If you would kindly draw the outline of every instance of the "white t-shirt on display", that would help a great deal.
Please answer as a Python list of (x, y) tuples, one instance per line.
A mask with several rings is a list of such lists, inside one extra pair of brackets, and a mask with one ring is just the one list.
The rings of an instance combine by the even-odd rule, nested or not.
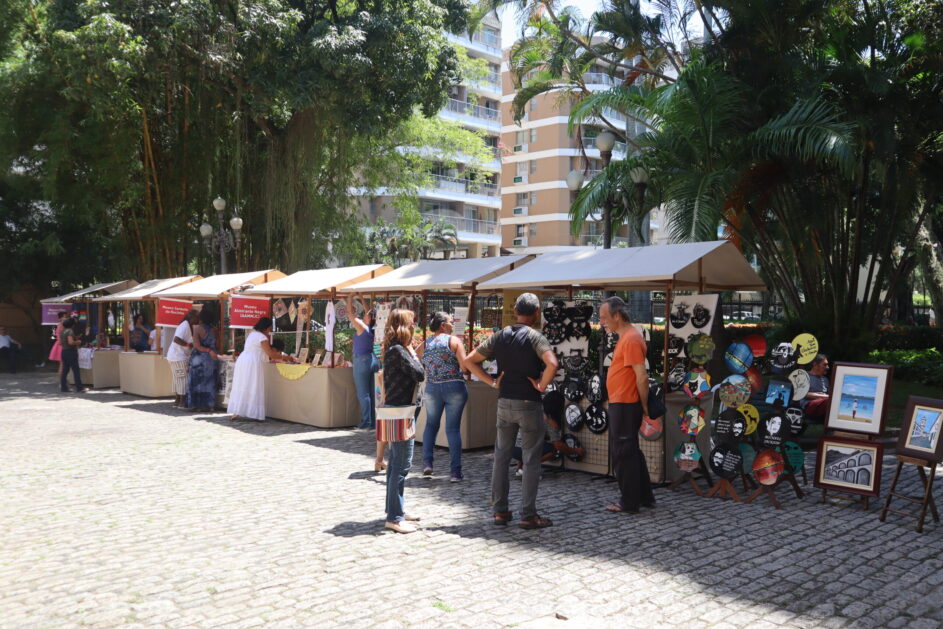
[[(189, 359), (190, 347), (184, 347), (172, 340), (171, 344), (166, 356), (168, 361), (174, 362), (185, 361)], [(174, 337), (179, 338), (192, 345), (192, 330), (188, 321), (184, 320), (177, 327), (174, 333)]]

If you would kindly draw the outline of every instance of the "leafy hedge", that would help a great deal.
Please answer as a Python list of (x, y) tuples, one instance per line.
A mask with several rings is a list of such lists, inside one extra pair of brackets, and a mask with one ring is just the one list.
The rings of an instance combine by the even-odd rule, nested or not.
[(921, 383), (926, 385), (943, 387), (943, 354), (936, 348), (920, 349), (874, 350), (868, 354), (868, 362), (890, 365), (894, 366), (894, 378), (898, 379)]
[(892, 350), (933, 349), (943, 351), (943, 328), (923, 326), (911, 326), (885, 325), (880, 327), (877, 333), (874, 347), (878, 350)]

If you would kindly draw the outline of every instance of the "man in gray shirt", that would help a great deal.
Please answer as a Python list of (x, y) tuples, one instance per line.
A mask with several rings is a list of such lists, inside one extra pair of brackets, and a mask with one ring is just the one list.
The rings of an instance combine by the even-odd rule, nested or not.
[(829, 368), (828, 358), (823, 354), (818, 354), (813, 360), (809, 371), (810, 383), (810, 391), (800, 403), (807, 418), (820, 421), (824, 420), (828, 410), (830, 398), (829, 391), (829, 378), (826, 374)]
[[(541, 395), (554, 378), (558, 368), (558, 361), (548, 340), (531, 326), (536, 321), (540, 306), (538, 298), (533, 293), (523, 293), (514, 304), (517, 323), (496, 333), (471, 353), (466, 359), (465, 367), (479, 379), (499, 389), (497, 416), (497, 431), (493, 466), (492, 491), (495, 525), (506, 525), (513, 517), (508, 507), (509, 481), (509, 466), (518, 431), (522, 433), (523, 474), (522, 483), (522, 519), (520, 526), (525, 529), (544, 528), (552, 525), (551, 520), (538, 516), (536, 508), (536, 499), (545, 431)], [(496, 380), (481, 367), (482, 361), (494, 358), (497, 362), (499, 376)]]

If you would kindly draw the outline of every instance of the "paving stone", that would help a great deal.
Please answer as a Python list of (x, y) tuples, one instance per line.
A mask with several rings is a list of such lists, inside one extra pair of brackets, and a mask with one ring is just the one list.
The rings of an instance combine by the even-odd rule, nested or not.
[[(0, 624), (4, 627), (218, 627), (489, 628), (508, 627), (673, 627), (723, 629), (851, 627), (936, 628), (943, 622), (943, 526), (928, 521), (925, 535), (915, 534), (910, 520), (891, 518), (880, 524), (876, 513), (841, 503), (818, 504), (818, 494), (800, 501), (781, 490), (782, 512), (760, 501), (747, 505), (701, 499), (686, 491), (657, 490), (658, 508), (635, 517), (610, 516), (601, 509), (614, 498), (614, 485), (580, 474), (547, 475), (541, 483), (538, 507), (556, 526), (536, 533), (490, 525), (490, 451), (464, 453), (465, 482), (455, 487), (440, 472), (430, 479), (418, 477), (418, 453), (406, 489), (407, 509), (423, 516), (420, 533), (404, 536), (383, 530), (384, 480), (370, 471), (374, 444), (371, 433), (346, 429), (324, 430), (284, 422), (232, 423), (222, 414), (192, 414), (170, 408), (169, 400), (147, 400), (104, 389), (81, 396), (59, 396), (52, 374), (3, 375), (0, 381)], [(915, 494), (919, 480), (909, 474), (901, 491)], [(512, 484), (512, 505), (519, 510), (520, 484)], [(437, 449), (437, 462), (446, 460), (446, 450)], [(885, 459), (885, 479), (894, 460)]]

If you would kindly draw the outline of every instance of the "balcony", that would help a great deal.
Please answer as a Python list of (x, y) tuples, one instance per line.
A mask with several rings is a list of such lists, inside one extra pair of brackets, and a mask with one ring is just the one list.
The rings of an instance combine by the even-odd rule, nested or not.
[[(581, 138), (582, 146), (588, 150), (596, 150), (595, 141), (595, 137), (590, 137), (584, 136)], [(613, 149), (613, 153), (626, 153), (627, 149), (627, 145), (625, 142), (617, 140)]]
[(499, 188), (497, 184), (442, 175), (435, 174), (431, 175), (434, 188), (445, 191), (467, 194), (471, 194), (482, 195), (490, 197), (498, 197), (500, 193)]
[[(603, 246), (603, 234), (587, 234), (585, 235), (581, 235), (577, 240), (577, 245), (582, 246), (590, 246), (600, 248)], [(628, 246), (629, 239), (625, 237), (612, 237), (612, 247), (624, 246)]]
[(500, 113), (498, 109), (491, 109), (470, 103), (450, 98), (447, 104), (446, 109), (451, 112), (482, 119), (491, 122), (498, 122)]
[(467, 218), (457, 214), (439, 210), (433, 210), (431, 211), (423, 211), (422, 216), (435, 220), (439, 220), (447, 223), (455, 227), (456, 231), (487, 235), (498, 235), (498, 223), (494, 221), (489, 221)]
[(501, 43), (500, 39), (497, 35), (490, 33), (475, 33), (471, 35), (467, 33), (458, 34), (450, 33), (446, 33), (447, 38), (466, 47), (500, 59), (501, 55)]
[(586, 84), (599, 84), (611, 86), (616, 85), (619, 81), (619, 80), (605, 73), (587, 72), (582, 75), (583, 82)]

